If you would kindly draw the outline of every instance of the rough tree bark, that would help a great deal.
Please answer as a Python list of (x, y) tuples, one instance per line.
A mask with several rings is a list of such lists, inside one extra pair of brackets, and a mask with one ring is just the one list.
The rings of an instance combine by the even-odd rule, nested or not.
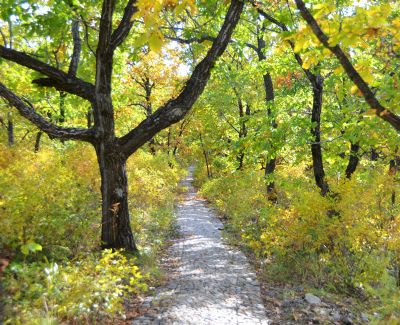
[(101, 239), (103, 248), (122, 248), (130, 252), (136, 252), (137, 248), (131, 231), (128, 204), (126, 161), (129, 156), (151, 139), (160, 131), (184, 118), (204, 89), (209, 79), (213, 66), (224, 51), (239, 20), (244, 4), (241, 0), (232, 0), (223, 24), (206, 55), (199, 63), (177, 97), (172, 99), (149, 116), (135, 128), (120, 138), (116, 137), (114, 127), (114, 113), (111, 95), (111, 84), (114, 51), (124, 42), (134, 23), (132, 16), (137, 11), (136, 0), (128, 0), (123, 16), (117, 27), (113, 30), (112, 23), (116, 0), (103, 0), (96, 54), (96, 73), (95, 86), (76, 77), (80, 51), (80, 43), (77, 24), (73, 23), (73, 37), (74, 49), (68, 74), (25, 53), (0, 46), (0, 57), (39, 72), (46, 77), (32, 81), (37, 85), (56, 88), (57, 90), (78, 96), (90, 102), (93, 112), (93, 127), (87, 129), (63, 127), (52, 123), (39, 114), (29, 105), (0, 82), (0, 94), (26, 118), (51, 137), (63, 140), (77, 140), (91, 143), (95, 148), (101, 176), (102, 214), (102, 224)]
[(313, 167), (314, 177), (317, 185), (321, 190), (322, 196), (325, 196), (329, 191), (329, 187), (326, 181), (325, 177), (325, 173), (323, 163), (321, 140), (320, 127), (321, 129), (321, 118), (323, 99), (323, 83), (324, 81), (321, 75), (315, 75), (310, 81), (312, 85), (313, 95), (313, 103), (311, 121), (313, 125), (311, 132), (313, 136), (313, 141), (311, 144), (311, 148), (313, 163)]

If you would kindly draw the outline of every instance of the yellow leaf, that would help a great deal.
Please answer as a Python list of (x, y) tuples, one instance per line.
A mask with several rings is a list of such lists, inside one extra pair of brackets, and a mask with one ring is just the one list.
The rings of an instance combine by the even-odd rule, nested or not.
[(148, 42), (151, 49), (152, 50), (155, 52), (159, 52), (161, 49), (164, 41), (162, 36), (158, 34), (152, 34), (149, 38)]
[(308, 70), (310, 68), (311, 64), (311, 60), (307, 59), (304, 61), (303, 60), (302, 68)]
[(299, 39), (301, 40), (296, 41), (294, 49), (295, 54), (296, 53), (300, 52), (303, 48), (305, 42), (304, 39)]
[(343, 67), (341, 66), (339, 66), (332, 72), (336, 75), (338, 75), (342, 73), (343, 71)]
[(350, 92), (352, 93), (350, 94), (354, 94), (353, 95), (357, 93), (358, 89), (359, 88), (355, 85), (354, 84), (351, 88)]

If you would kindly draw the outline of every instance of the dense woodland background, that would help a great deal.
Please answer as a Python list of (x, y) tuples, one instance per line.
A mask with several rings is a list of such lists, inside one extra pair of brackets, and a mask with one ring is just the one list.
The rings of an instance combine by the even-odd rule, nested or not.
[(379, 324), (400, 323), (400, 268), (399, 153), (400, 5), (399, 1), (308, 1), (219, 1), (172, 0), (88, 1), (51, 0), (35, 1), (3, 0), (0, 10), (0, 250), (4, 322), (10, 324), (104, 323), (124, 313), (123, 302), (162, 282), (164, 276), (157, 263), (168, 239), (175, 236), (174, 207), (182, 190), (178, 186), (189, 165), (195, 165), (196, 186), (226, 220), (226, 237), (252, 255), (267, 281), (303, 285), (333, 297), (351, 297)]

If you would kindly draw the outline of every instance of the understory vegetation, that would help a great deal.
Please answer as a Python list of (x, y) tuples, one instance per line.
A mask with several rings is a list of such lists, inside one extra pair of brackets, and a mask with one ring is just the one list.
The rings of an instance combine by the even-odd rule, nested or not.
[(131, 295), (145, 292), (148, 285), (157, 282), (161, 275), (156, 262), (161, 249), (174, 230), (174, 204), (176, 200), (178, 182), (183, 175), (181, 168), (172, 166), (171, 160), (161, 153), (156, 155), (141, 151), (127, 162), (130, 176), (129, 196), (131, 201), (132, 224), (141, 253), (139, 258), (127, 255), (123, 251), (101, 250), (98, 239), (99, 227), (99, 178), (96, 168), (96, 158), (93, 152), (87, 151), (80, 145), (68, 145), (61, 148), (46, 147), (38, 153), (17, 146), (13, 148), (1, 147), (0, 162), (1, 177), (0, 182), (0, 226), (2, 230), (0, 236), (0, 249), (11, 261), (4, 273), (4, 280), (6, 324), (50, 324), (59, 321), (77, 324), (103, 322), (114, 317), (120, 317), (124, 314), (123, 301)]
[(335, 294), (355, 296), (365, 303), (366, 308), (371, 313), (379, 313), (381, 320), (392, 321), (394, 325), (399, 320), (400, 298), (398, 289), (399, 281), (400, 243), (399, 206), (392, 203), (393, 192), (399, 190), (399, 186), (387, 172), (387, 168), (380, 166), (371, 167), (367, 164), (360, 167), (356, 177), (351, 180), (330, 179), (334, 197), (322, 197), (307, 177), (306, 166), (301, 164), (295, 167), (282, 164), (277, 167), (275, 182), (278, 199), (272, 203), (262, 194), (265, 183), (263, 171), (246, 170), (240, 171), (218, 170), (218, 176), (210, 180), (205, 179), (206, 171), (203, 167), (199, 167), (197, 174), (201, 184), (201, 193), (215, 205), (222, 216), (227, 218), (227, 231), (235, 236), (232, 240), (254, 254), (270, 281), (298, 284)]

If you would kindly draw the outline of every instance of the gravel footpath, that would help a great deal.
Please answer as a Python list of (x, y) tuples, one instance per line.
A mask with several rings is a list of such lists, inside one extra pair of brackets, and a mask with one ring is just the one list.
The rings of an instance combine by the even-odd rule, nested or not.
[(165, 286), (157, 288), (153, 297), (147, 297), (142, 306), (148, 310), (144, 315), (133, 320), (132, 325), (159, 324), (231, 324), (270, 324), (266, 316), (260, 293), (260, 287), (255, 274), (243, 253), (237, 249), (224, 244), (220, 230), (223, 226), (204, 200), (196, 198), (196, 192), (192, 184), (193, 178), (191, 169), (189, 169), (189, 175), (182, 183), (188, 190), (182, 203), (178, 206), (177, 219), (182, 238), (176, 240), (170, 249), (170, 258), (177, 263), (177, 268), (170, 280)]

